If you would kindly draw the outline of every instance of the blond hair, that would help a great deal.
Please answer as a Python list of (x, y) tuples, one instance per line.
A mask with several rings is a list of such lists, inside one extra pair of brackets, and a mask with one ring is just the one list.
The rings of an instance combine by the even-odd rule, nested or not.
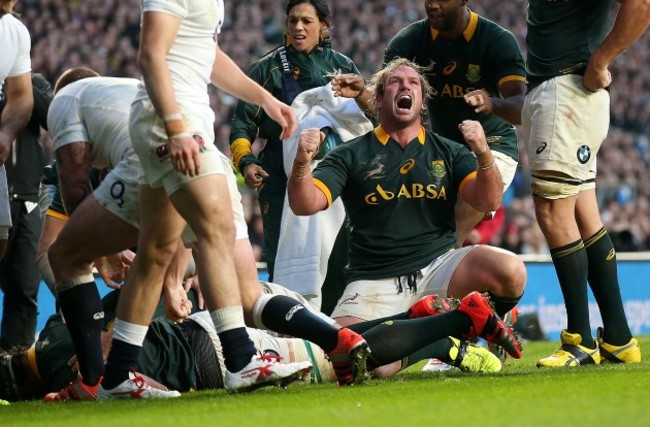
[(418, 73), (422, 90), (423, 104), (422, 115), (426, 114), (426, 100), (434, 96), (436, 92), (431, 86), (425, 76), (425, 73), (433, 70), (433, 64), (427, 67), (422, 67), (407, 59), (403, 58), (395, 58), (387, 64), (379, 71), (373, 74), (368, 84), (369, 88), (374, 93), (369, 102), (369, 108), (372, 113), (378, 117), (379, 113), (377, 102), (377, 97), (384, 94), (386, 82), (392, 73), (397, 69), (404, 66), (411, 68)]

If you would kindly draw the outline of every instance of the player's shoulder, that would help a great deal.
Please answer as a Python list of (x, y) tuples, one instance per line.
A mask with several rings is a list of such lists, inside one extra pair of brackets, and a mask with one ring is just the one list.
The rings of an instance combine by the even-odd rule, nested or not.
[(514, 34), (508, 29), (493, 21), (486, 17), (481, 15), (476, 15), (478, 16), (477, 29), (481, 32), (483, 37), (489, 38), (496, 37), (506, 37), (514, 39)]
[(424, 18), (406, 25), (405, 27), (398, 31), (391, 41), (392, 42), (398, 42), (407, 39), (418, 38), (425, 34), (430, 34), (430, 26), (428, 18)]
[(466, 147), (461, 142), (448, 138), (437, 133), (425, 127), (425, 144), (433, 148), (438, 151), (444, 152), (455, 153)]
[(265, 53), (257, 60), (251, 63), (248, 67), (246, 71), (249, 76), (264, 75), (268, 74), (274, 67), (279, 67), (280, 63), (280, 56), (284, 49), (286, 51), (286, 47), (282, 45), (275, 47), (269, 51)]
[(360, 152), (364, 151), (373, 143), (373, 139), (374, 131), (371, 131), (359, 136), (358, 136), (338, 145), (329, 152), (327, 156), (331, 155), (343, 157), (348, 158), (353, 158), (357, 156)]
[(326, 50), (329, 51), (327, 52), (339, 62), (350, 64), (352, 64), (353, 60), (349, 57), (341, 52), (331, 48), (330, 48)]
[(31, 37), (29, 31), (24, 23), (17, 17), (10, 13), (3, 16), (0, 20), (0, 27), (4, 27), (3, 30), (5, 37), (13, 35), (13, 38), (17, 38), (27, 40), (31, 40)]
[(256, 61), (251, 64), (251, 66), (258, 66), (262, 64), (268, 63), (269, 61), (273, 61), (277, 60), (279, 56), (282, 52), (286, 52), (287, 47), (284, 45), (278, 45), (265, 53)]

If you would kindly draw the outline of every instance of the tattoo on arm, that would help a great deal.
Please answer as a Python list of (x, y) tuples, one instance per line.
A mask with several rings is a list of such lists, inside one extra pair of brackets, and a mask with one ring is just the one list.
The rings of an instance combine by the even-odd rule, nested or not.
[(93, 190), (90, 181), (90, 171), (92, 162), (90, 155), (90, 144), (84, 141), (80, 141), (63, 146), (56, 151), (57, 166), (58, 170), (60, 190), (64, 206), (68, 215), (72, 213)]

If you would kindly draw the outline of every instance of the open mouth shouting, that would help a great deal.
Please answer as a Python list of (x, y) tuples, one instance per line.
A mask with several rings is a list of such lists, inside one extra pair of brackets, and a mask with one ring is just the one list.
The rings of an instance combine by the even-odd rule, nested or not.
[(396, 106), (397, 108), (397, 112), (407, 113), (411, 111), (413, 104), (413, 100), (412, 95), (408, 94), (401, 94), (397, 99)]

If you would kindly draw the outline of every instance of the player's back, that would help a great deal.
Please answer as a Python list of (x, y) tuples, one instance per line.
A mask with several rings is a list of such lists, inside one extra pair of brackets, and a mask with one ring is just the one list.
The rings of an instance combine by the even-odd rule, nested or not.
[(80, 141), (90, 142), (93, 166), (99, 169), (106, 168), (114, 168), (121, 159), (132, 149), (128, 127), (131, 104), (137, 91), (139, 80), (130, 78), (100, 77), (90, 77), (69, 84), (58, 92), (52, 101), (48, 115), (48, 128), (54, 142), (55, 150), (67, 144)]

